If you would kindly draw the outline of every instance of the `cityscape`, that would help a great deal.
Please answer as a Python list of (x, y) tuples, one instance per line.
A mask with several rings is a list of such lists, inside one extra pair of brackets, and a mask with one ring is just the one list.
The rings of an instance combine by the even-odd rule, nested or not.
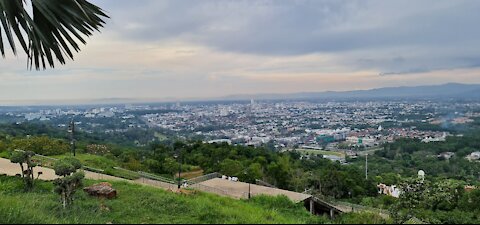
[[(159, 140), (170, 137), (178, 137), (202, 140), (209, 143), (223, 143), (256, 147), (265, 146), (277, 151), (287, 151), (299, 149), (305, 149), (347, 152), (351, 156), (356, 156), (355, 151), (378, 147), (385, 143), (392, 142), (404, 138), (418, 139), (425, 143), (446, 141), (446, 137), (454, 135), (461, 136), (463, 132), (448, 128), (465, 126), (480, 118), (480, 102), (448, 103), (430, 100), (418, 101), (407, 100), (399, 101), (355, 101), (351, 102), (333, 101), (252, 101), (228, 102), (209, 102), (138, 104), (117, 105), (113, 106), (55, 107), (18, 109), (13, 112), (4, 112), (2, 116), (4, 120), (16, 123), (39, 122), (50, 123), (62, 129), (66, 129), (70, 120), (74, 121), (80, 131), (88, 133), (125, 133), (131, 129), (154, 130), (156, 135), (151, 141)], [(138, 144), (148, 144), (133, 140)]]

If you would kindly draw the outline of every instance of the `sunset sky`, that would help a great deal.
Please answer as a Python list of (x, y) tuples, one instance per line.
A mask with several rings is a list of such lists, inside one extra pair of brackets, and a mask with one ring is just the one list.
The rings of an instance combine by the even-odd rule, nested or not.
[(101, 33), (95, 33), (75, 59), (66, 65), (40, 72), (27, 70), (25, 55), (16, 57), (9, 53), (5, 59), (0, 59), (0, 102), (117, 98), (156, 99), (200, 99), (240, 94), (369, 89), (379, 87), (433, 84), (441, 84), (450, 82), (471, 83), (480, 83), (480, 28), (480, 1), (473, 0), (371, 1), (272, 0), (268, 1), (215, 0), (91, 0), (111, 16)]

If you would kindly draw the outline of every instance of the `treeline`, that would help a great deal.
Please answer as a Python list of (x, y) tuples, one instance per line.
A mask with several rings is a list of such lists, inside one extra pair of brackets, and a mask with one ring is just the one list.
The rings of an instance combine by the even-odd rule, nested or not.
[[(203, 169), (205, 173), (218, 172), (226, 175), (239, 177), (241, 180), (253, 183), (258, 179), (269, 183), (279, 188), (302, 192), (308, 189), (319, 194), (337, 198), (347, 198), (351, 196), (376, 196), (376, 185), (373, 180), (365, 180), (365, 176), (354, 166), (346, 166), (318, 157), (313, 157), (308, 160), (300, 160), (300, 155), (292, 152), (279, 153), (262, 147), (257, 148), (224, 144), (208, 144), (200, 142), (178, 143), (173, 144), (155, 143), (151, 145), (149, 150), (143, 152), (144, 155), (139, 157), (147, 158), (144, 163), (148, 169), (157, 173), (171, 173), (175, 171), (175, 162), (182, 160), (183, 168), (197, 167)], [(177, 160), (173, 157), (177, 155)]]
[[(83, 132), (78, 128), (75, 137), (76, 141), (81, 142), (99, 144), (107, 144), (131, 148), (135, 148), (139, 145), (147, 145), (155, 139), (155, 130), (143, 128), (129, 128), (124, 132), (115, 132), (105, 133), (105, 130), (101, 129), (95, 130), (91, 133)], [(51, 138), (66, 140), (69, 140), (70, 135), (67, 131), (67, 127), (60, 128), (52, 125), (51, 122), (30, 122), (28, 123), (0, 123), (0, 140), (18, 137), (19, 138), (23, 138), (29, 136), (47, 136)]]
[[(383, 173), (392, 172), (407, 176), (414, 176), (418, 170), (425, 170), (428, 175), (462, 180), (474, 182), (478, 182), (480, 174), (480, 163), (468, 161), (465, 157), (473, 152), (480, 150), (480, 133), (472, 133), (461, 137), (448, 137), (445, 142), (438, 142), (424, 143), (417, 139), (402, 139), (392, 143), (385, 144), (384, 149), (375, 153), (375, 157), (370, 158), (370, 164), (371, 172), (380, 175)], [(437, 157), (441, 154), (446, 152), (452, 152), (456, 155), (449, 159), (445, 159), (442, 157)]]
[(391, 215), (395, 223), (403, 224), (414, 217), (418, 218), (425, 222), (435, 224), (478, 224), (480, 221), (480, 190), (476, 189), (465, 190), (467, 182), (449, 179), (433, 179), (423, 181), (419, 179), (407, 179), (398, 185), (404, 192), (397, 201), (393, 202), (390, 208)]
[[(173, 178), (177, 173), (179, 168), (184, 172), (203, 170), (203, 173), (219, 172), (226, 175), (239, 177), (243, 181), (255, 183), (257, 179), (271, 184), (279, 188), (301, 192), (309, 190), (319, 195), (337, 198), (344, 198), (376, 195), (376, 185), (374, 180), (365, 180), (363, 173), (354, 166), (346, 166), (318, 157), (313, 157), (308, 160), (300, 160), (300, 155), (292, 152), (279, 153), (262, 147), (258, 148), (223, 144), (209, 144), (201, 142), (167, 142), (161, 143), (155, 142), (145, 148), (131, 148), (112, 145), (96, 145), (94, 140), (90, 142), (78, 142), (77, 153), (85, 153), (94, 154), (104, 158), (106, 162), (115, 162), (116, 166), (135, 171), (143, 171)], [(52, 138), (45, 136), (31, 136), (29, 137), (18, 137), (0, 139), (0, 152), (7, 151), (11, 152), (16, 149), (31, 151), (41, 155), (52, 156), (65, 155), (69, 153), (70, 149), (69, 143), (63, 139)]]
[(0, 152), (8, 151), (12, 152), (16, 150), (31, 151), (37, 154), (48, 156), (64, 154), (69, 151), (70, 147), (66, 141), (59, 139), (53, 139), (46, 136), (30, 136), (32, 137), (20, 138), (12, 138), (4, 139), (0, 138)]

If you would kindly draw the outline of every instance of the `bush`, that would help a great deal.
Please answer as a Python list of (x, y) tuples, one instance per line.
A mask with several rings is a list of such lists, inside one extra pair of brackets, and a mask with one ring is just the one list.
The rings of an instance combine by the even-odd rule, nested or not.
[(84, 172), (77, 172), (82, 166), (79, 160), (72, 158), (64, 158), (66, 159), (59, 160), (54, 163), (55, 174), (64, 178), (55, 179), (54, 183), (55, 187), (55, 192), (61, 195), (63, 206), (65, 208), (73, 203), (73, 197), (78, 187), (82, 186), (82, 182), (85, 176)]

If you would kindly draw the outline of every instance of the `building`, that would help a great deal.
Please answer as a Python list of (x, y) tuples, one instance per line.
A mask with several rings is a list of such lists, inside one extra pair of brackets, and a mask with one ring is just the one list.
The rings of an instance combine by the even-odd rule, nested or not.
[(467, 159), (471, 161), (480, 160), (480, 152), (474, 152), (472, 153), (466, 157)]
[(397, 198), (399, 198), (401, 193), (400, 189), (397, 188), (396, 185), (388, 186), (384, 184), (379, 184), (377, 187), (379, 191), (378, 193)]
[(226, 143), (230, 145), (232, 144), (232, 141), (228, 139), (218, 139), (214, 140), (211, 140), (206, 143), (211, 144), (215, 144), (213, 143), (217, 144)]
[(324, 135), (320, 135), (316, 137), (316, 139), (317, 143), (321, 143), (326, 144), (330, 143), (335, 142), (335, 137), (331, 135), (327, 135), (323, 134)]
[(442, 152), (444, 153), (440, 153), (437, 157), (437, 158), (447, 160), (451, 159), (454, 155), (455, 157), (455, 153), (453, 152)]

